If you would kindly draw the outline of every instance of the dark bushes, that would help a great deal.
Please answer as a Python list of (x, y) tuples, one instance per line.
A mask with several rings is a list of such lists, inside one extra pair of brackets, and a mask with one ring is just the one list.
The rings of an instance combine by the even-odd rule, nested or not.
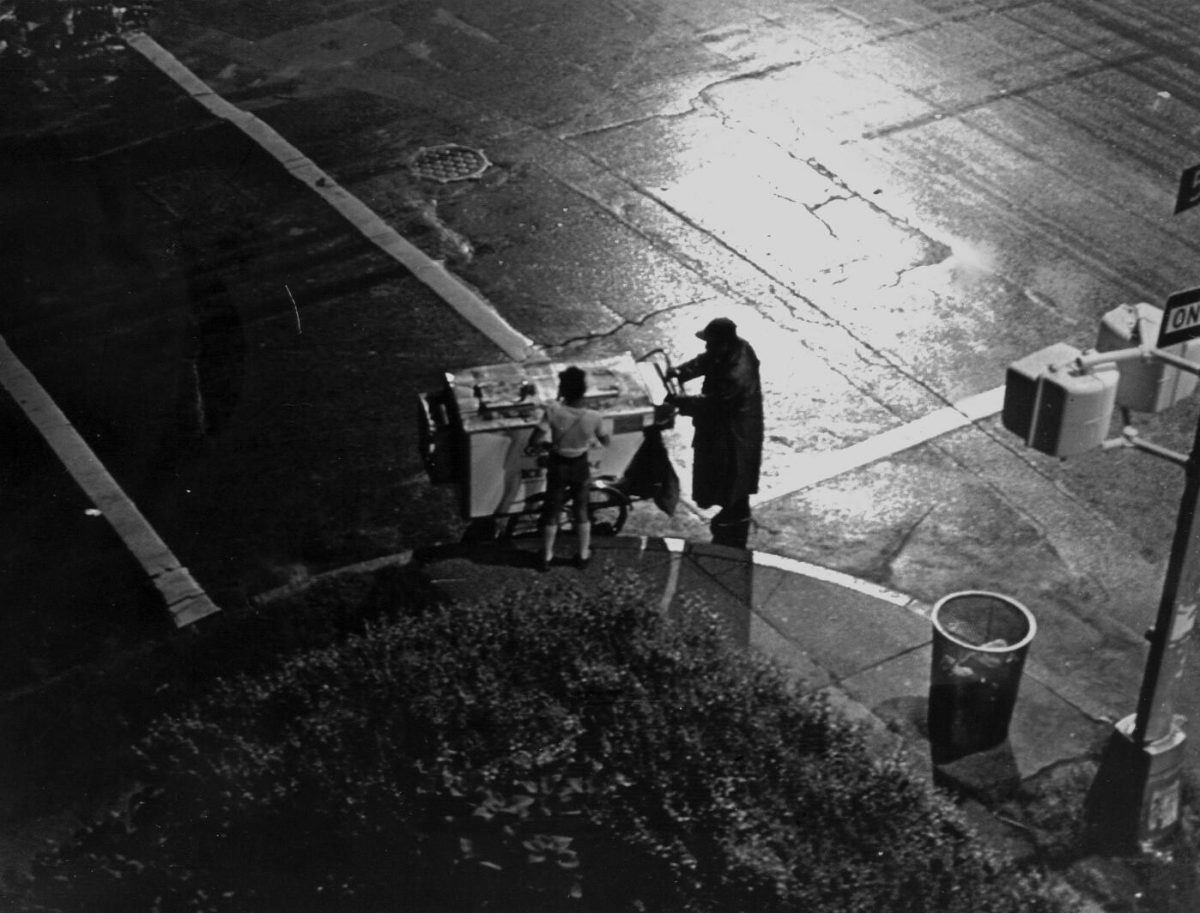
[(680, 623), (666, 621), (641, 598), (636, 581), (615, 576), (589, 592), (554, 585), (384, 623), (335, 646), (296, 655), (274, 671), (224, 681), (187, 711), (158, 719), (140, 746), (146, 785), (117, 813), (43, 866), (28, 897), (62, 910), (478, 910), (963, 911), (991, 913), (1061, 909), (1040, 882), (982, 850), (954, 809), (912, 778), (898, 760), (871, 760), (854, 731), (817, 698), (796, 696), (777, 672), (726, 644), (718, 623), (696, 608)]
[[(254, 674), (277, 666), (295, 652), (322, 647), (362, 631), (367, 622), (419, 610), (436, 599), (413, 569), (398, 566), (381, 569), (370, 575), (331, 576), (313, 583), (298, 594), (278, 599), (258, 609), (229, 608), (180, 633), (170, 627), (159, 606), (157, 618), (164, 636), (105, 663), (79, 669), (25, 696), (6, 701), (0, 709), (0, 830), (65, 808), (90, 809), (133, 786), (130, 745), (153, 719), (189, 704), (192, 695), (205, 693), (216, 679), (238, 673)], [(0, 858), (0, 882), (12, 861)]]

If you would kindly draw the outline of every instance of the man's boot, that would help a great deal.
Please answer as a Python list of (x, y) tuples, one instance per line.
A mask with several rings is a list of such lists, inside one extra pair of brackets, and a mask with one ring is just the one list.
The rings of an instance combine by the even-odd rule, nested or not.
[(748, 503), (744, 505), (740, 503), (722, 509), (712, 520), (710, 524), (713, 544), (744, 549), (747, 545), (750, 529), (751, 517)]

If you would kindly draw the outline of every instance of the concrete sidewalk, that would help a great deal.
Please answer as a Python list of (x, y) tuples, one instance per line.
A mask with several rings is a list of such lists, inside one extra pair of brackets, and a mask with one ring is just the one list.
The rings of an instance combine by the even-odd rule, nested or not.
[[(981, 792), (1003, 792), (1056, 764), (1090, 755), (1111, 730), (1115, 716), (1094, 697), (1083, 699), (1066, 679), (1038, 660), (1037, 638), (1030, 646), (1006, 745), (934, 768), (925, 722), (932, 657), (931, 607), (909, 597), (852, 577), (786, 557), (670, 538), (620, 537), (594, 540), (594, 557), (587, 570), (579, 571), (560, 556), (548, 575), (594, 577), (609, 569), (630, 570), (644, 579), (647, 591), (669, 613), (691, 597), (698, 597), (724, 617), (735, 640), (776, 661), (805, 691), (825, 691), (844, 712), (863, 723), (875, 749), (885, 752), (903, 744), (911, 766), (935, 781)], [(537, 542), (517, 539), (513, 543), (433, 547), (413, 557), (434, 585), (450, 599), (471, 599), (502, 588), (524, 585), (540, 575), (534, 565)]]

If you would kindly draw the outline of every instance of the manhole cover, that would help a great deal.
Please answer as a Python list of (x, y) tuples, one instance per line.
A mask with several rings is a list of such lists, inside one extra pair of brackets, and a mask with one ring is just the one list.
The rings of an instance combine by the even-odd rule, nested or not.
[(417, 177), (442, 182), (461, 181), (480, 177), (491, 164), (482, 151), (455, 144), (445, 144), (418, 149), (409, 162), (410, 171)]

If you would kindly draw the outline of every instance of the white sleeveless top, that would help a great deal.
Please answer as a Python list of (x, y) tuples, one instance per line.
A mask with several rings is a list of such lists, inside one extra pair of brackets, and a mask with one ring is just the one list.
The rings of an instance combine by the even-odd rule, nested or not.
[(544, 404), (542, 418), (539, 425), (543, 432), (549, 434), (552, 450), (563, 457), (577, 457), (587, 452), (601, 425), (603, 418), (599, 412), (581, 407), (570, 407), (556, 401)]

